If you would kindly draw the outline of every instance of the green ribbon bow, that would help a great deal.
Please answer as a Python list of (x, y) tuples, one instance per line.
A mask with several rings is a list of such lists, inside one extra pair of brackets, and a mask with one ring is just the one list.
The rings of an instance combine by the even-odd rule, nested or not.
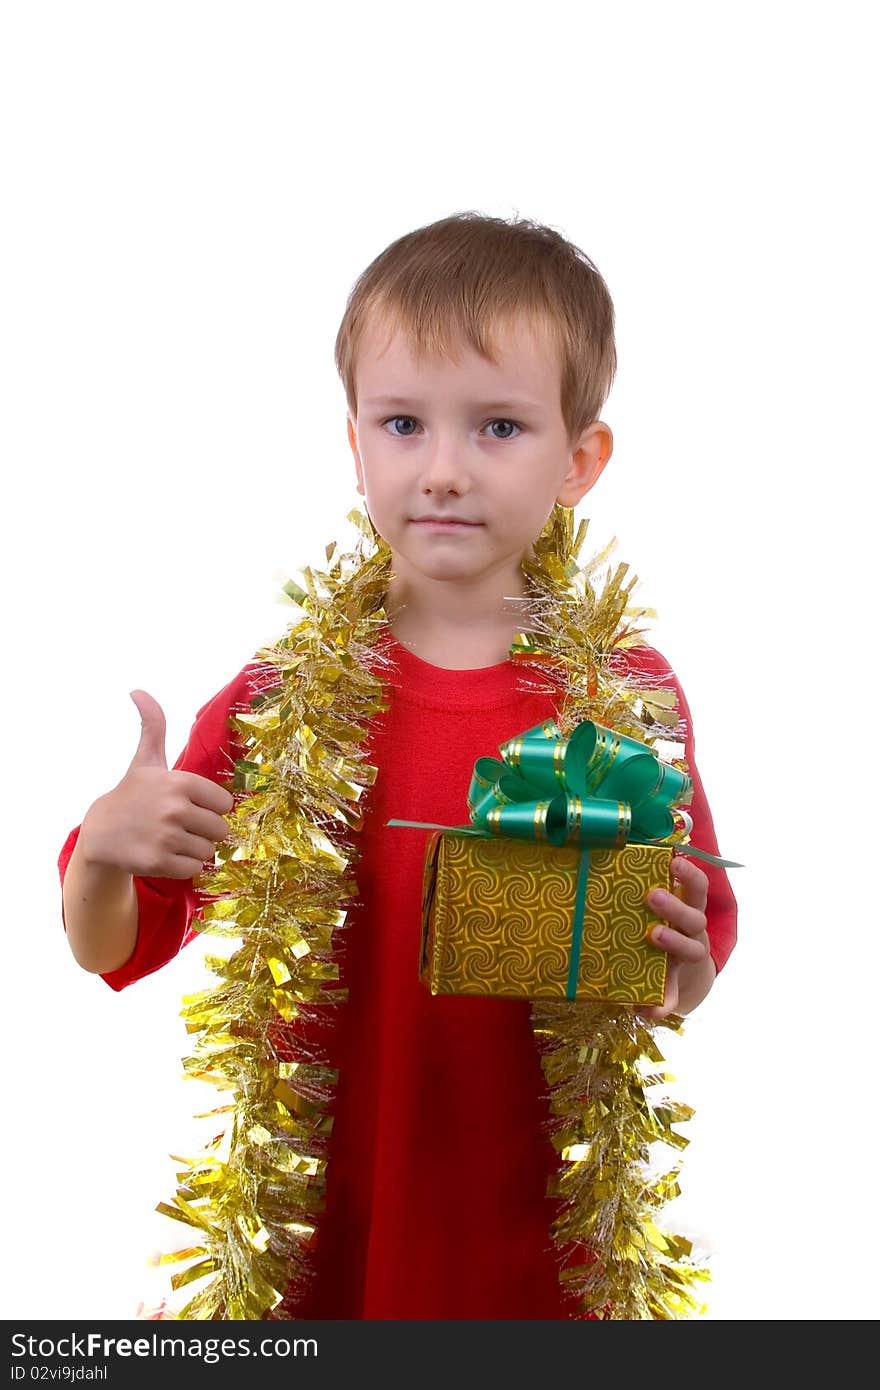
[(647, 745), (586, 720), (565, 739), (554, 721), (547, 720), (500, 745), (502, 761), (486, 757), (476, 760), (468, 795), (468, 804), (472, 825), (503, 836), (546, 841), (554, 845), (573, 844), (619, 848), (628, 843), (667, 843), (682, 838), (691, 830), (691, 818), (680, 812), (678, 824), (671, 808), (692, 798), (692, 782), (685, 772), (660, 761)]
[[(575, 999), (579, 964), (591, 848), (621, 848), (628, 844), (674, 845), (688, 841), (693, 819), (680, 807), (692, 800), (692, 778), (673, 765), (662, 762), (648, 745), (588, 720), (578, 724), (569, 736), (564, 738), (554, 720), (547, 720), (499, 745), (502, 761), (487, 756), (476, 760), (467, 797), (471, 825), (454, 827), (392, 819), (388, 826), (434, 829), (485, 837), (499, 836), (581, 847), (573, 924), (567, 997)], [(742, 867), (688, 844), (685, 853), (720, 867)]]

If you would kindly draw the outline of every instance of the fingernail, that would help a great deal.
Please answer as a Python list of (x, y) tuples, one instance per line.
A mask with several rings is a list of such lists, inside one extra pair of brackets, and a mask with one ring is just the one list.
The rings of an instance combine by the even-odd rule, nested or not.
[(670, 895), (663, 890), (655, 889), (648, 894), (647, 900), (650, 905), (654, 907), (660, 908), (664, 906), (668, 903)]
[(664, 941), (665, 931), (662, 925), (652, 922), (646, 931), (645, 935), (647, 940), (658, 944)]

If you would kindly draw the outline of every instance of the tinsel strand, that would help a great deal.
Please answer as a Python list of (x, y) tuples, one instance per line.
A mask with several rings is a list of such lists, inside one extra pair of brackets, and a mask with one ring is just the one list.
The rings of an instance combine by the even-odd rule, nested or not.
[[(193, 1243), (162, 1258), (162, 1263), (186, 1265), (171, 1281), (175, 1291), (197, 1281), (202, 1286), (175, 1316), (181, 1319), (263, 1319), (293, 1307), (310, 1274), (312, 1246), (323, 1205), (335, 1075), (321, 1049), (301, 1042), (295, 1057), (280, 1043), (279, 1023), (319, 1019), (340, 1002), (336, 943), (354, 893), (360, 796), (377, 776), (362, 750), (370, 721), (385, 705), (377, 638), (387, 629), (382, 605), (391, 573), (391, 553), (362, 513), (349, 516), (361, 531), (352, 553), (328, 546), (326, 571), (304, 570), (304, 586), (284, 586), (303, 614), (278, 643), (256, 654), (267, 666), (267, 683), (249, 707), (231, 719), (249, 755), (236, 763), (229, 838), (197, 883), (209, 897), (201, 912), (200, 930), (241, 941), (230, 957), (205, 957), (220, 983), (183, 1001), (187, 1029), (199, 1036), (184, 1069), (231, 1096), (211, 1114), (222, 1117), (223, 1131), (196, 1157), (184, 1160), (175, 1197), (157, 1209), (193, 1228)], [(668, 1077), (650, 1024), (628, 1009), (592, 1004), (535, 1002), (531, 1020), (548, 1090), (551, 1138), (561, 1162), (550, 1192), (560, 1211), (550, 1228), (563, 1282), (577, 1295), (583, 1315), (619, 1319), (687, 1317), (699, 1306), (692, 1285), (708, 1274), (690, 1260), (690, 1243), (656, 1225), (658, 1209), (677, 1194), (677, 1167), (649, 1176), (650, 1145), (687, 1143), (671, 1126), (689, 1118), (690, 1109), (653, 1094)], [(637, 687), (609, 657), (643, 641), (637, 622), (653, 613), (629, 605), (635, 582), (623, 564), (599, 577), (614, 542), (583, 568), (577, 562), (587, 523), (573, 536), (572, 514), (557, 506), (523, 567), (527, 589), (524, 628), (511, 650), (518, 665), (550, 679), (560, 697), (558, 722), (563, 734), (587, 717), (651, 743), (676, 724), (674, 691)], [(668, 1017), (661, 1026), (679, 1028), (682, 1020)]]
[[(657, 1227), (658, 1208), (679, 1194), (677, 1164), (654, 1178), (647, 1176), (652, 1144), (681, 1149), (688, 1143), (672, 1126), (691, 1117), (690, 1107), (655, 1095), (657, 1086), (675, 1079), (664, 1071), (648, 1070), (664, 1062), (653, 1035), (658, 1026), (681, 1030), (681, 1019), (675, 1016), (649, 1023), (631, 1009), (585, 1002), (533, 1002), (532, 1025), (549, 1091), (550, 1133), (563, 1164), (548, 1194), (562, 1199), (563, 1210), (550, 1227), (563, 1281), (579, 1298), (583, 1315), (616, 1320), (682, 1318), (702, 1309), (692, 1287), (709, 1273), (691, 1260), (691, 1244), (683, 1237)], [(623, 652), (643, 642), (639, 620), (656, 615), (629, 602), (637, 580), (620, 564), (601, 581), (597, 574), (614, 543), (582, 569), (576, 561), (588, 527), (584, 521), (574, 537), (571, 513), (558, 508), (535, 547), (535, 562), (523, 562), (533, 593), (532, 620), (519, 648), (521, 658), (543, 660), (561, 686), (560, 730), (565, 734), (588, 717), (649, 744), (677, 727), (674, 691), (641, 687), (607, 659), (615, 650)]]

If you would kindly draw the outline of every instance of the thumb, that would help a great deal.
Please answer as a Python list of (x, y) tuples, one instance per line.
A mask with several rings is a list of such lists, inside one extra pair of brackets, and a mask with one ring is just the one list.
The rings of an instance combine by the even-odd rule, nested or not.
[(143, 690), (133, 690), (130, 695), (141, 716), (141, 733), (139, 743), (130, 766), (157, 766), (168, 769), (165, 749), (166, 729), (166, 722), (163, 710), (159, 704), (153, 697)]

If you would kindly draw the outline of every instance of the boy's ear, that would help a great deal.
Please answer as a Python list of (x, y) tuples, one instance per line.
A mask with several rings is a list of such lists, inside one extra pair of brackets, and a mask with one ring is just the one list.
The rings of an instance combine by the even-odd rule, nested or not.
[(349, 443), (354, 457), (357, 479), (357, 491), (359, 495), (365, 496), (363, 470), (357, 440), (355, 423), (349, 413), (347, 417), (347, 430)]
[(569, 508), (574, 507), (598, 480), (613, 450), (613, 436), (609, 427), (602, 421), (593, 421), (581, 434), (572, 452), (569, 467), (556, 498), (557, 503)]

